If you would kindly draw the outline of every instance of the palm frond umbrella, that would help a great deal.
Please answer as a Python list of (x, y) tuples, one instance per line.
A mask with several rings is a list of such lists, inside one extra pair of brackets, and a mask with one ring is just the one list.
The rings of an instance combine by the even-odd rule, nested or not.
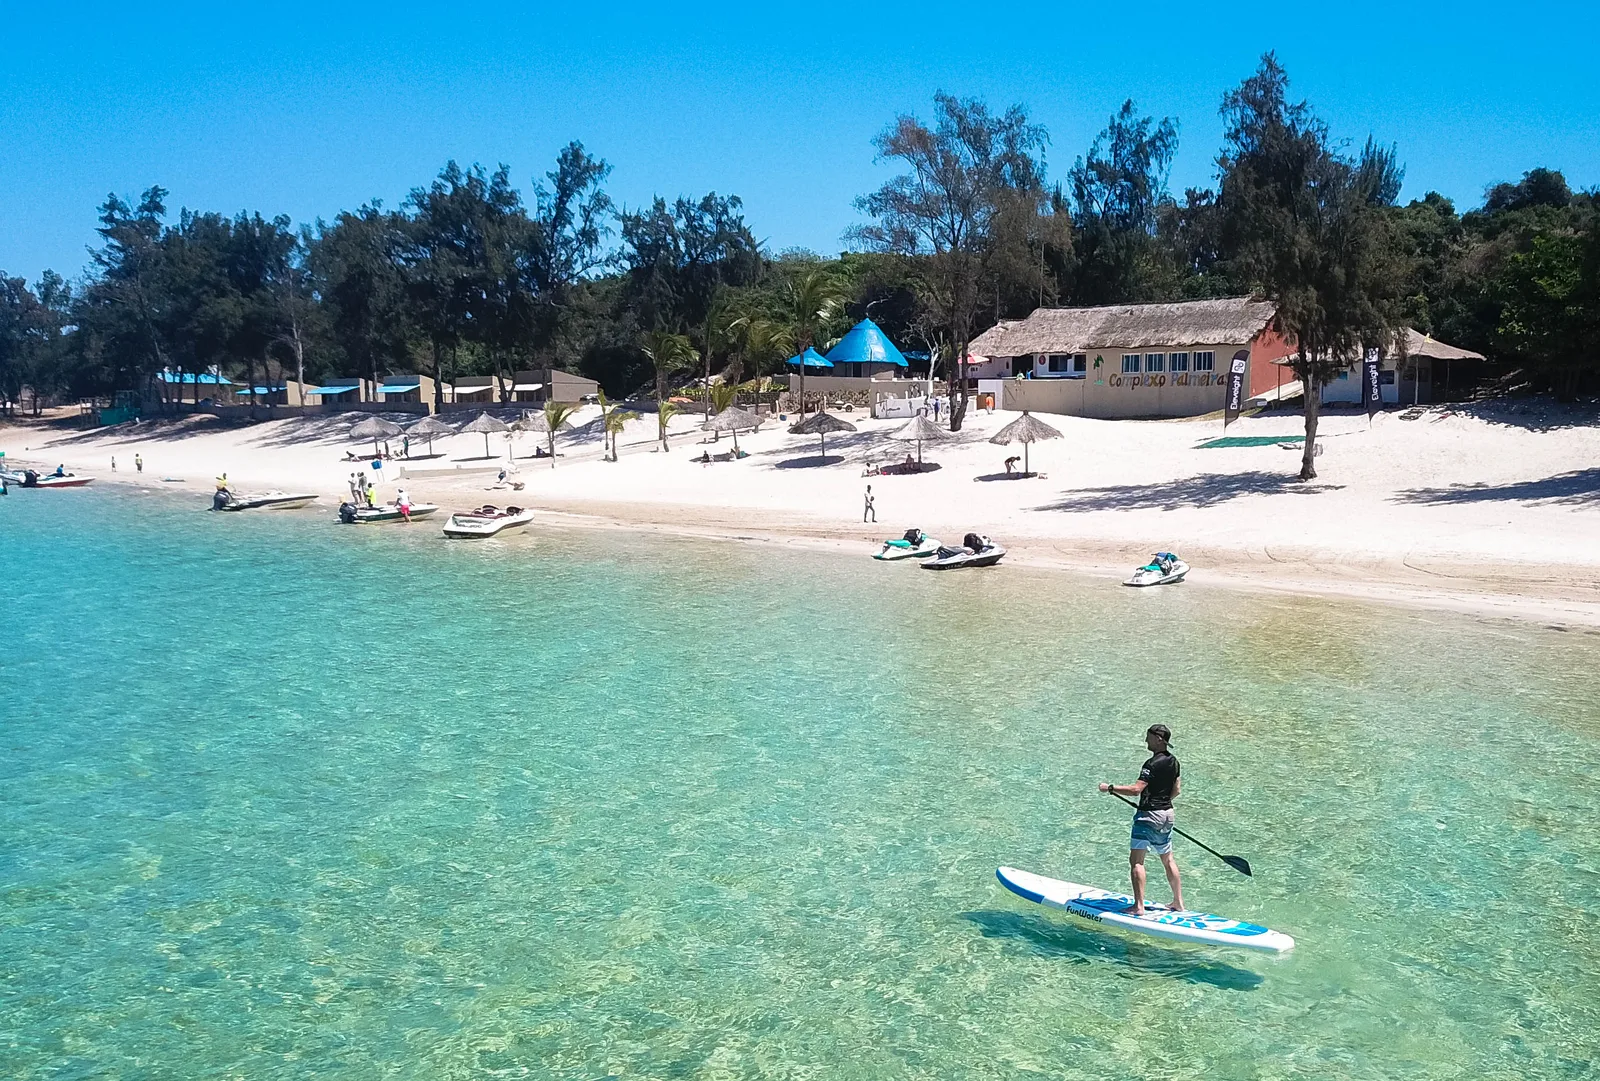
[(752, 412), (737, 406), (729, 406), (706, 421), (702, 427), (708, 431), (727, 431), (732, 432), (735, 458), (740, 454), (737, 439), (737, 431), (741, 429), (753, 430), (759, 425), (759, 420)]
[[(550, 436), (551, 466), (555, 465), (555, 446), (550, 423), (550, 414), (545, 410), (526, 410), (519, 419), (511, 424), (514, 430), (538, 433)], [(555, 428), (556, 432), (572, 430), (572, 425), (563, 417)], [(571, 409), (562, 405), (561, 409)]]
[(405, 429), (406, 435), (412, 438), (425, 439), (428, 444), (429, 454), (433, 454), (432, 439), (455, 434), (456, 430), (453, 426), (433, 415), (428, 415), (413, 423)]
[(1024, 447), (1024, 476), (1029, 475), (1028, 449), (1031, 442), (1062, 437), (1062, 433), (1024, 411), (1022, 416), (1005, 426), (990, 439), (991, 444), (1007, 445), (1013, 442), (1021, 442)]
[(919, 413), (905, 425), (891, 433), (891, 438), (902, 441), (915, 441), (917, 445), (917, 463), (920, 470), (922, 463), (922, 443), (948, 440), (953, 434), (928, 418), (925, 413)]
[(857, 431), (856, 425), (836, 417), (826, 411), (822, 410), (788, 428), (791, 434), (809, 435), (816, 434), (821, 437), (822, 458), (824, 465), (826, 458), (826, 435), (830, 432)]
[(510, 426), (504, 422), (486, 412), (481, 412), (478, 416), (457, 430), (461, 433), (474, 432), (483, 434), (485, 439), (485, 458), (491, 457), (489, 443), (489, 435), (493, 433), (502, 433), (510, 430)]
[(379, 439), (386, 440), (402, 434), (404, 430), (399, 425), (375, 416), (370, 416), (355, 424), (349, 431), (349, 436), (353, 440), (373, 439), (375, 458), (379, 453)]

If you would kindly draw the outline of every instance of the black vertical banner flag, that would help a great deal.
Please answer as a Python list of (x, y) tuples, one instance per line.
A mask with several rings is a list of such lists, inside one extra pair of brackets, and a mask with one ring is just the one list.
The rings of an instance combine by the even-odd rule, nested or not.
[(1367, 349), (1365, 355), (1362, 367), (1363, 400), (1369, 421), (1376, 412), (1381, 410), (1380, 372), (1380, 355), (1378, 349)]
[(1244, 389), (1244, 381), (1249, 355), (1247, 351), (1241, 350), (1233, 358), (1230, 366), (1225, 401), (1224, 429), (1237, 418), (1242, 410)]

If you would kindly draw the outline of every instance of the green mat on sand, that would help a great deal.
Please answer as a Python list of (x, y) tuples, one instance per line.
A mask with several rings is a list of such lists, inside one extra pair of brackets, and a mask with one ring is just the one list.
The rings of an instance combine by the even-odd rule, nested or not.
[(1304, 434), (1299, 435), (1269, 436), (1245, 436), (1221, 437), (1199, 444), (1199, 449), (1250, 447), (1273, 445), (1288, 442), (1304, 443)]

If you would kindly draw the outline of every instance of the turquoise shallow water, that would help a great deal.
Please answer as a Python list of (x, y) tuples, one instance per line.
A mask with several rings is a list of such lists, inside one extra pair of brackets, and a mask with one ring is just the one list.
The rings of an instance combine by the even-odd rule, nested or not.
[[(956, 576), (772, 550), (556, 532), (485, 544), (444, 544), (432, 528), (342, 529), (323, 514), (210, 515), (164, 498), (92, 492), (15, 493), (0, 505), (0, 1076), (24, 1078), (962, 1078), (966, 1077), (1357, 1078), (1593, 1077), (1600, 1047), (1599, 637), (1357, 606), (1183, 589), (1135, 592), (1016, 568)], [(1127, 817), (1092, 785), (1133, 775), (1145, 724), (1171, 723), (1186, 777), (1179, 822), (1258, 868), (1245, 880), (1180, 841), (1190, 903), (1288, 930), (1301, 946), (1282, 960), (1126, 938), (1012, 898), (992, 878), (1000, 862), (1115, 887), (1124, 880)]]

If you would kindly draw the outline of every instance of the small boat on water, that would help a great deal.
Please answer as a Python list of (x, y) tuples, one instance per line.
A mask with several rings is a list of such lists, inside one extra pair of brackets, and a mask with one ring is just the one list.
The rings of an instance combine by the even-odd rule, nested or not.
[(881, 550), (872, 557), (884, 561), (895, 561), (909, 559), (925, 559), (935, 554), (941, 546), (938, 540), (930, 537), (918, 528), (907, 529), (904, 536), (884, 541)]
[(286, 493), (276, 490), (254, 495), (234, 493), (226, 489), (219, 489), (214, 497), (212, 509), (233, 512), (255, 509), (273, 509), (288, 510), (304, 508), (316, 499), (316, 495), (303, 493)]
[(962, 547), (940, 546), (933, 557), (919, 564), (923, 569), (942, 570), (992, 566), (998, 563), (1006, 553), (1005, 548), (993, 542), (986, 536), (969, 533), (964, 538)]
[(1156, 552), (1149, 563), (1137, 569), (1123, 584), (1132, 587), (1142, 587), (1166, 584), (1174, 584), (1182, 581), (1190, 568), (1188, 564), (1175, 554), (1168, 552)]
[(40, 474), (34, 470), (29, 469), (20, 471), (5, 471), (3, 475), (6, 482), (24, 488), (66, 488), (87, 486), (95, 478), (85, 475), (78, 475), (70, 472), (46, 474)]
[[(405, 521), (405, 516), (397, 504), (387, 504), (374, 507), (359, 506), (349, 502), (340, 503), (338, 520), (347, 524), (380, 524)], [(415, 503), (410, 506), (409, 517), (414, 520), (430, 516), (441, 509), (436, 505), (423, 503)]]
[(492, 505), (485, 505), (476, 510), (451, 514), (443, 528), (444, 535), (449, 538), (464, 539), (492, 537), (505, 530), (524, 527), (534, 519), (534, 510), (508, 506), (502, 510)]

